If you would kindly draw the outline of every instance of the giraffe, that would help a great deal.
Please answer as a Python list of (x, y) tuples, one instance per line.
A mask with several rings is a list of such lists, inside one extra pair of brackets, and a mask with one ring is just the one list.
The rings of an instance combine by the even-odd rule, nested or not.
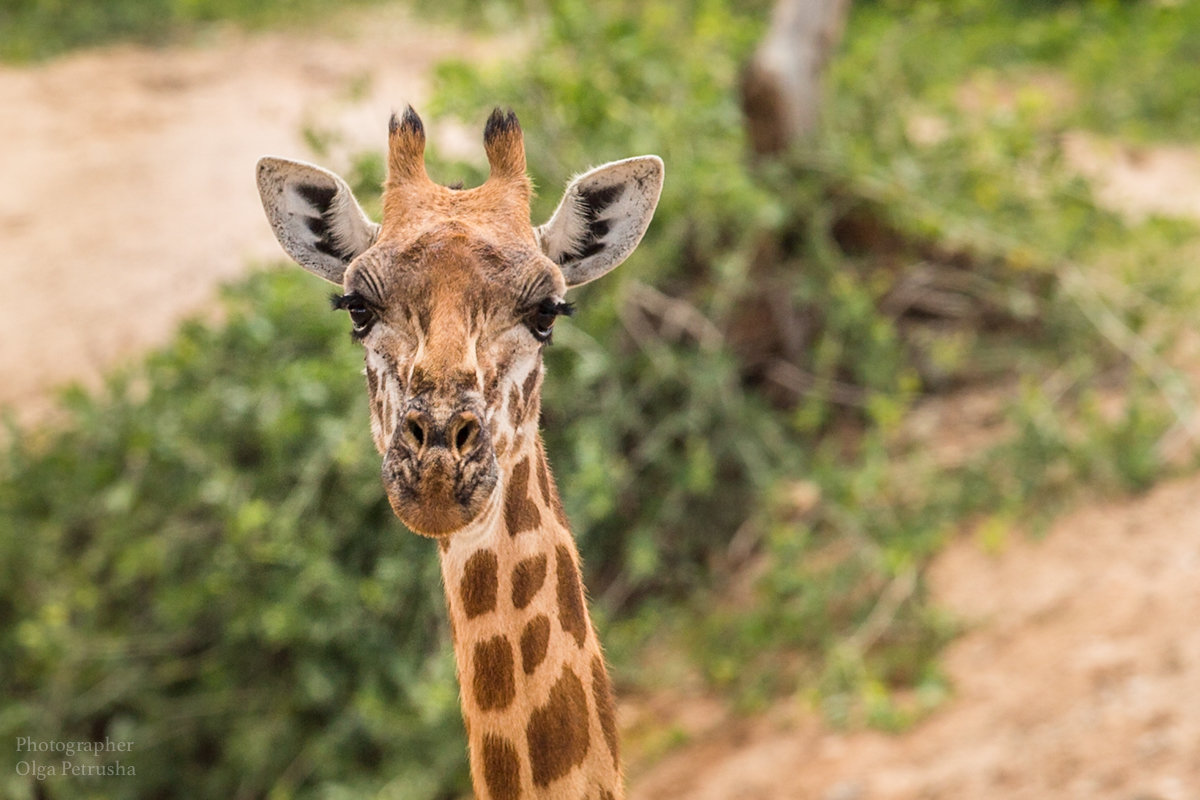
[(549, 221), (535, 228), (530, 221), (531, 183), (527, 175), (523, 134), (514, 112), (493, 111), (483, 131), (490, 176), (481, 186), (466, 190), (443, 187), (430, 180), (424, 166), (425, 126), (411, 106), (391, 119), (381, 224), (369, 220), (342, 178), (315, 165), (265, 156), (257, 165), (258, 185), (266, 214), (283, 249), (304, 268), (342, 287), (332, 303), (349, 314), (353, 337), (363, 345), (372, 437), (382, 458), (382, 480), (393, 511), (409, 529), (436, 540), (450, 622), (474, 791), (480, 800), (535, 798), (621, 799), (624, 793), (613, 700), (605, 660), (585, 602), (578, 552), (539, 435), (544, 346), (550, 343), (556, 318), (572, 313), (565, 291), (598, 278), (624, 261), (639, 243), (655, 211), (663, 180), (663, 161), (652, 154), (609, 163), (575, 177)]

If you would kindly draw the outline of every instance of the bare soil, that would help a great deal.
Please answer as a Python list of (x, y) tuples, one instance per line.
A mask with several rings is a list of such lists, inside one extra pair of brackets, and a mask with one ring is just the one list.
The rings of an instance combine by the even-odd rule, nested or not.
[[(349, 132), (345, 148), (380, 147), (389, 110), (423, 100), (430, 64), (449, 54), (485, 57), (499, 48), (390, 14), (331, 33), (218, 34), (188, 46), (157, 50), (123, 47), (88, 52), (32, 68), (0, 68), (0, 172), (9, 190), (0, 195), (0, 274), (10, 288), (0, 299), (0, 405), (12, 404), (27, 421), (45, 414), (51, 388), (71, 379), (94, 385), (106, 369), (166, 339), (180, 318), (209, 307), (215, 285), (280, 254), (262, 216), (253, 180), (254, 161), (264, 153), (307, 157), (300, 130), (306, 124)], [(1197, 800), (1200, 796), (1200, 476), (1168, 483), (1137, 499), (1098, 504), (1064, 517), (1042, 541), (1014, 534), (998, 554), (965, 537), (939, 557), (929, 576), (937, 600), (971, 627), (951, 646), (944, 661), (956, 696), (928, 720), (902, 735), (831, 731), (809, 712), (786, 708), (753, 720), (732, 720), (718, 701), (685, 695), (621, 708), (626, 728), (649, 712), (669, 716), (691, 732), (691, 741), (632, 777), (631, 798), (808, 798), (838, 800), (1085, 798), (1101, 800)], [(1130, 211), (1200, 214), (1200, 160), (1188, 149), (1137, 152), (1081, 136), (1067, 145), (1080, 170), (1099, 182), (1107, 202)], [(435, 129), (434, 136), (451, 146), (475, 146), (461, 131)]]
[(956, 696), (928, 720), (902, 735), (830, 731), (809, 714), (782, 722), (767, 718), (732, 724), (715, 714), (693, 743), (670, 756), (635, 781), (632, 800), (673, 797), (719, 800), (762, 798), (812, 798), (816, 800), (935, 800), (957, 798), (1023, 800), (1193, 800), (1200, 797), (1200, 538), (1200, 477), (1167, 484), (1134, 501), (1098, 504), (1066, 516), (1039, 542), (1014, 534), (1001, 554), (989, 555), (981, 544), (966, 538), (954, 544), (938, 560), (930, 574), (935, 598), (972, 627), (945, 653), (944, 664)]
[[(338, 16), (333, 33), (280, 33), (253, 35), (218, 29), (190, 46), (160, 49), (126, 46), (89, 51), (31, 68), (0, 67), (0, 172), (7, 190), (0, 194), (0, 278), (9, 288), (0, 298), (0, 406), (13, 405), (23, 420), (44, 414), (52, 388), (70, 380), (94, 386), (106, 370), (168, 337), (179, 319), (210, 305), (216, 286), (260, 262), (284, 257), (265, 222), (254, 180), (255, 161), (264, 153), (313, 160), (301, 134), (305, 127), (341, 132), (342, 151), (385, 145), (388, 114), (410, 102), (420, 109), (432, 64), (450, 55), (486, 58), (498, 45), (414, 22), (394, 10), (376, 11), (368, 18)], [(461, 141), (460, 132), (433, 130), (443, 148)]]

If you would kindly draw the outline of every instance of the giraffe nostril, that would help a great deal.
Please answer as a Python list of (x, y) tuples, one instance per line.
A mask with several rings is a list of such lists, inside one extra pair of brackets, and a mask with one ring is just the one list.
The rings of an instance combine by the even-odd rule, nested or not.
[(476, 442), (480, 428), (478, 420), (474, 414), (463, 412), (458, 415), (453, 423), (452, 437), (455, 451), (461, 456), (470, 451)]
[(419, 412), (410, 412), (405, 419), (405, 430), (410, 440), (415, 446), (419, 448), (424, 446), (426, 441), (426, 428)]
[(427, 412), (420, 410), (411, 410), (404, 416), (400, 428), (400, 434), (412, 456), (419, 456), (424, 453), (439, 450), (448, 450), (454, 458), (465, 458), (477, 449), (483, 435), (478, 416), (474, 413), (465, 411), (456, 413), (444, 422), (439, 422)]

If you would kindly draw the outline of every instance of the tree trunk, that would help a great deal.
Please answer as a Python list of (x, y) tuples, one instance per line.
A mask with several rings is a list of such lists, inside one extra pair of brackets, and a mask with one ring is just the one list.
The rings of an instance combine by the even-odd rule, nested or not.
[(822, 78), (831, 53), (841, 37), (851, 0), (777, 0), (770, 27), (743, 75), (742, 101), (752, 148), (757, 155), (767, 156), (781, 154), (814, 129), (819, 113)]

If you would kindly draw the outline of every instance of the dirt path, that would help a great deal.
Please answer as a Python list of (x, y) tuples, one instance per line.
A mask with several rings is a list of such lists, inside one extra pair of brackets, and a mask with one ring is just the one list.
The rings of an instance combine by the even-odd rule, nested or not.
[(1098, 505), (1067, 516), (1040, 542), (1016, 534), (1002, 554), (989, 557), (975, 541), (961, 540), (938, 559), (931, 576), (936, 598), (975, 628), (950, 647), (943, 663), (955, 688), (955, 699), (925, 723), (899, 737), (873, 733), (837, 734), (812, 721), (783, 728), (762, 720), (731, 729), (722, 725), (640, 777), (630, 800), (685, 797), (695, 800), (811, 798), (815, 800), (1195, 800), (1200, 797), (1200, 524), (1200, 477), (1168, 484), (1133, 502)]
[(442, 57), (458, 53), (487, 54), (489, 49), (461, 34), (433, 29), (392, 11), (369, 18), (338, 18), (336, 34), (281, 33), (251, 36), (223, 30), (192, 46), (162, 50), (128, 47), (86, 52), (30, 69), (0, 68), (0, 172), (7, 190), (0, 194), (0, 278), (9, 288), (0, 298), (0, 406), (14, 404), (23, 419), (35, 418), (45, 410), (50, 387), (75, 379), (94, 385), (108, 367), (166, 338), (180, 318), (201, 308), (212, 296), (215, 285), (242, 272), (255, 261), (283, 257), (265, 224), (253, 180), (255, 160), (265, 153), (312, 158), (300, 135), (305, 123), (346, 132), (348, 144), (382, 148), (390, 110), (425, 98), (429, 66)]

